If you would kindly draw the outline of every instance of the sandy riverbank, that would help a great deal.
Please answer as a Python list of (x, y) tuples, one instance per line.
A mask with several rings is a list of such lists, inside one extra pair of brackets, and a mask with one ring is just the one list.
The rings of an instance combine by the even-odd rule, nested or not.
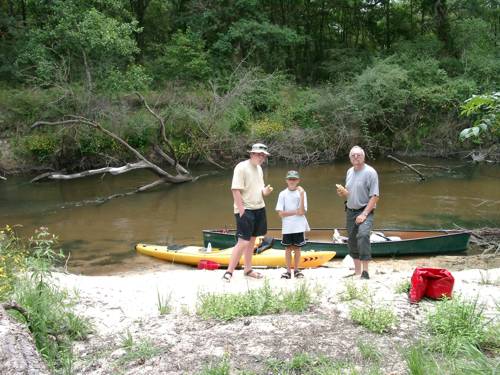
[[(370, 281), (354, 280), (360, 286), (367, 285), (377, 304), (387, 306), (394, 310), (399, 320), (390, 335), (375, 335), (349, 321), (349, 303), (340, 301), (345, 288), (346, 276), (351, 272), (338, 261), (329, 263), (329, 267), (304, 271), (306, 283), (322, 290), (320, 303), (308, 312), (300, 315), (289, 314), (238, 319), (229, 323), (202, 320), (195, 315), (198, 293), (236, 293), (263, 286), (263, 281), (243, 277), (242, 271), (237, 271), (230, 284), (220, 281), (224, 271), (175, 270), (146, 272), (107, 276), (90, 276), (55, 274), (60, 286), (77, 290), (80, 300), (77, 310), (93, 322), (96, 331), (85, 341), (76, 345), (78, 361), (75, 365), (76, 373), (116, 374), (119, 359), (125, 351), (121, 348), (124, 336), (129, 333), (137, 340), (150, 339), (159, 350), (159, 354), (143, 363), (121, 363), (120, 371), (132, 374), (163, 374), (195, 373), (208, 363), (219, 360), (226, 352), (235, 368), (259, 371), (267, 358), (289, 358), (295, 353), (325, 354), (333, 358), (345, 358), (347, 352), (360, 369), (364, 368), (355, 344), (361, 339), (373, 342), (388, 359), (381, 364), (384, 373), (405, 374), (404, 361), (399, 353), (401, 347), (411, 342), (415, 335), (412, 331), (425, 314), (426, 309), (432, 308), (433, 301), (424, 301), (417, 305), (409, 305), (407, 295), (395, 292), (395, 286), (409, 279), (415, 266), (445, 267), (451, 270), (455, 278), (454, 292), (466, 298), (477, 298), (484, 304), (487, 314), (492, 316), (498, 312), (496, 307), (500, 298), (500, 266), (498, 260), (470, 257), (439, 257), (402, 260), (375, 260), (372, 265)], [(281, 269), (263, 269), (263, 273), (274, 289), (293, 289), (301, 280), (280, 280)], [(171, 314), (160, 316), (158, 309), (158, 294), (163, 297), (170, 295)]]

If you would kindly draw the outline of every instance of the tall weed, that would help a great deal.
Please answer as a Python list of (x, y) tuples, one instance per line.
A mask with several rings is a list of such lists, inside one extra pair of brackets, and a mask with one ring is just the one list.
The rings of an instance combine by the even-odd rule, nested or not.
[(458, 296), (452, 299), (444, 299), (439, 301), (436, 305), (435, 310), (427, 314), (427, 328), (432, 337), (431, 344), (433, 349), (450, 355), (455, 355), (464, 344), (479, 345), (486, 340), (486, 320), (483, 314), (483, 307), (479, 304), (477, 299), (470, 301), (464, 300)]

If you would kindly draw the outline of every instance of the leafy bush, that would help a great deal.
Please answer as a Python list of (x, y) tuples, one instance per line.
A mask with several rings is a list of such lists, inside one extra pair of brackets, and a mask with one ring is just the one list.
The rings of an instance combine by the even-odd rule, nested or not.
[(262, 118), (264, 119), (258, 120), (251, 124), (252, 133), (255, 138), (265, 140), (271, 140), (276, 138), (283, 132), (285, 128), (283, 124), (276, 121), (271, 120), (268, 118)]
[(116, 96), (124, 92), (144, 91), (144, 90), (148, 89), (152, 82), (152, 77), (150, 77), (142, 66), (138, 65), (130, 65), (126, 71), (122, 71), (116, 67), (111, 68), (105, 78), (99, 82), (99, 88), (112, 96)]
[(15, 233), (13, 228), (8, 225), (0, 231), (0, 301), (6, 301), (12, 292), (19, 273), (24, 272), (27, 266), (26, 261), (27, 252), (21, 245), (19, 240)]
[(99, 132), (82, 131), (79, 136), (78, 142), (80, 151), (82, 155), (88, 156), (95, 155), (103, 153), (113, 154), (121, 148), (113, 139), (106, 135)]
[(54, 135), (54, 134), (40, 133), (26, 136), (23, 140), (23, 144), (24, 148), (40, 162), (50, 161), (53, 158), (57, 148), (58, 141)]

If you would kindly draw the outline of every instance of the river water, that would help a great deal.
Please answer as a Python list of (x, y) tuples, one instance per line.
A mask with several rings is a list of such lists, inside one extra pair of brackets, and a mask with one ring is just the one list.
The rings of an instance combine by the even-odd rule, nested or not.
[[(23, 236), (30, 236), (36, 227), (45, 226), (59, 237), (61, 249), (70, 254), (68, 271), (93, 275), (154, 268), (177, 267), (136, 253), (133, 246), (139, 242), (166, 244), (202, 244), (201, 229), (230, 227), (234, 225), (230, 187), (232, 171), (217, 173), (188, 184), (160, 187), (153, 191), (115, 199), (103, 204), (92, 203), (96, 198), (105, 197), (118, 192), (125, 192), (152, 181), (155, 177), (146, 171), (136, 171), (120, 176), (96, 176), (84, 179), (30, 184), (30, 176), (11, 177), (6, 181), (0, 181), (0, 227), (7, 225), (20, 225), (17, 230)], [(411, 162), (450, 167), (452, 171), (421, 169), (429, 178), (421, 182), (415, 173), (390, 160), (380, 160), (369, 163), (379, 172), (381, 196), (375, 218), (375, 228), (441, 228), (452, 229), (458, 227), (474, 228), (486, 226), (500, 227), (500, 165), (471, 166), (459, 161), (415, 160)], [(344, 227), (343, 201), (335, 194), (335, 183), (343, 183), (348, 162), (342, 161), (334, 164), (311, 166), (300, 169), (303, 186), (308, 193), (309, 209), (307, 216), (311, 227)], [(273, 194), (266, 199), (269, 227), (280, 227), (280, 221), (274, 210), (279, 191), (285, 188), (284, 176), (291, 166), (272, 165), (264, 167), (265, 181), (275, 188)], [(193, 173), (205, 174), (206, 170)]]

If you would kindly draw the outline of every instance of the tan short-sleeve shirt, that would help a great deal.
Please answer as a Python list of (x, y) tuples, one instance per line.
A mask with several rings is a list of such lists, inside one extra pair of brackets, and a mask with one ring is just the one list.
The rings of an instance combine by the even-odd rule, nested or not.
[[(262, 191), (264, 187), (263, 172), (261, 166), (256, 166), (251, 163), (249, 159), (237, 164), (234, 170), (231, 189), (237, 189), (241, 191), (244, 208), (253, 210), (265, 207), (265, 203), (263, 198)], [(234, 213), (238, 213), (238, 208), (234, 203)]]

